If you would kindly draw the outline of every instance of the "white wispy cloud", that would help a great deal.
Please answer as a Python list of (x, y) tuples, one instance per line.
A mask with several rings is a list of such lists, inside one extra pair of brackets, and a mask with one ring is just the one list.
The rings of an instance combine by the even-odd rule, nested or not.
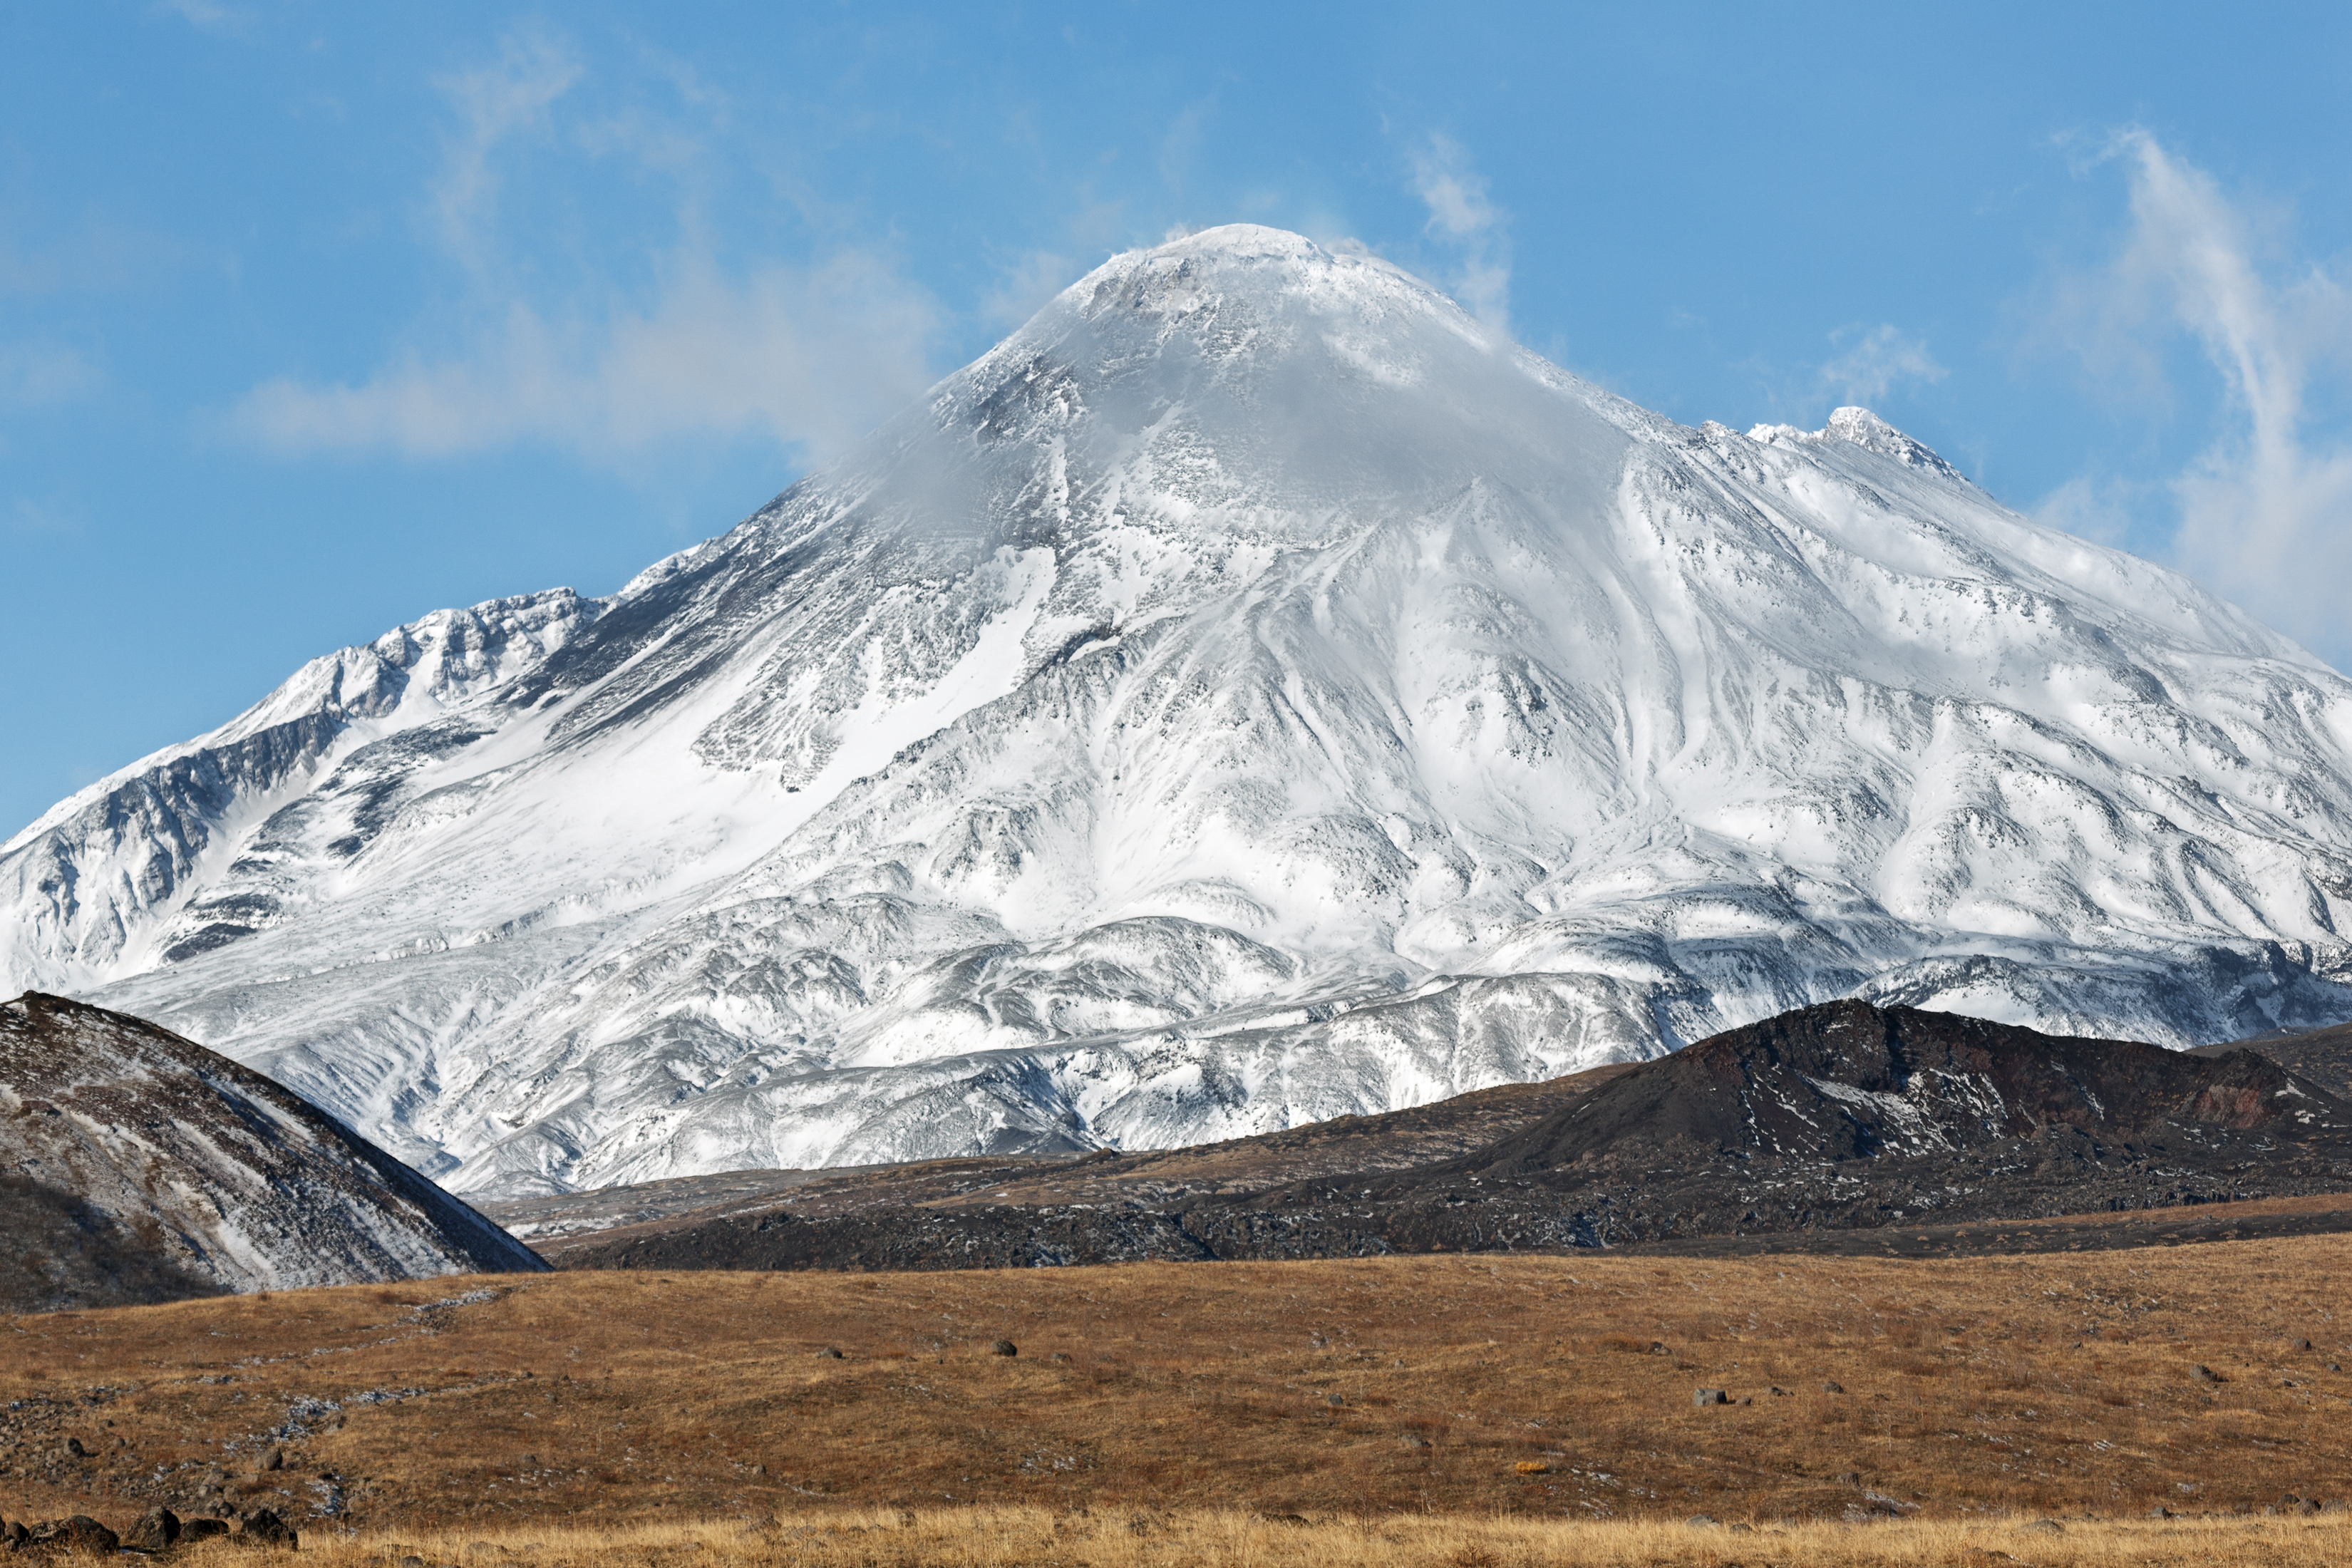
[(0, 345), (0, 406), (25, 408), (50, 406), (79, 400), (97, 392), (104, 384), (104, 374), (79, 352), (68, 347), (41, 344)]
[(1430, 213), (1423, 229), (1455, 248), (1462, 259), (1450, 281), (1460, 299), (1481, 321), (1507, 331), (1511, 255), (1507, 212), (1490, 199), (1486, 179), (1475, 172), (1466, 150), (1450, 137), (1433, 133), (1411, 156), (1411, 185)]
[(250, 13), (243, 9), (215, 3), (212, 0), (156, 0), (150, 9), (157, 14), (175, 16), (200, 30), (228, 35), (241, 35), (249, 29), (254, 20)]
[(1849, 405), (1870, 405), (1882, 401), (1894, 387), (1906, 382), (1940, 383), (1948, 373), (1929, 354), (1925, 340), (1905, 333), (1890, 323), (1865, 330), (1847, 329), (1832, 335), (1832, 346), (1852, 339), (1852, 345), (1821, 366), (1820, 381)]
[(535, 25), (509, 32), (494, 62), (443, 76), (436, 83), (452, 106), (457, 122), (446, 142), (444, 168), (432, 185), (431, 197), (443, 243), (460, 259), (475, 266), (482, 262), (482, 226), (491, 220), (499, 184), (496, 154), (503, 143), (519, 135), (551, 132), (551, 107), (579, 81), (584, 70), (575, 53), (561, 37)]
[[(441, 166), (424, 194), (423, 227), (467, 280), (459, 301), (412, 331), (410, 345), (362, 377), (334, 383), (281, 375), (254, 387), (229, 410), (230, 429), (281, 454), (382, 451), (430, 459), (531, 443), (572, 451), (598, 462), (671, 440), (758, 436), (813, 459), (835, 454), (929, 384), (929, 348), (941, 318), (935, 300), (907, 279), (887, 251), (845, 243), (804, 258), (731, 258), (691, 199), (700, 143), (691, 116), (720, 114), (726, 106), (672, 80), (688, 121), (595, 113), (566, 105), (585, 74), (577, 54), (559, 34), (537, 26), (508, 34), (493, 59), (438, 79), (453, 116)], [(629, 159), (637, 176), (677, 183), (676, 240), (640, 283), (596, 280), (552, 295), (530, 263), (532, 237), (500, 215), (499, 193), (517, 156)]]
[[(1082, 269), (1073, 258), (1055, 252), (1034, 250), (1024, 253), (1002, 271), (996, 283), (980, 302), (980, 313), (983, 321), (1004, 331), (1019, 327), (1078, 276)], [(1178, 237), (1172, 229), (1168, 238)]]
[(280, 452), (389, 450), (411, 457), (446, 457), (532, 441), (601, 458), (677, 437), (762, 434), (818, 458), (838, 451), (928, 384), (924, 353), (938, 319), (929, 297), (907, 283), (886, 258), (849, 252), (813, 268), (777, 267), (730, 279), (704, 258), (683, 258), (651, 308), (551, 320), (520, 300), (452, 356), (408, 355), (356, 384), (319, 384), (278, 378), (252, 390), (236, 408), (235, 421), (247, 434)]
[(2068, 289), (2060, 328), (2094, 366), (2123, 370), (2144, 386), (2162, 382), (2163, 347), (2185, 332), (2197, 345), (2225, 392), (2226, 426), (2191, 466), (2170, 482), (2179, 510), (2171, 551), (2179, 564), (2314, 648), (2342, 661), (2352, 649), (2342, 622), (2343, 584), (2352, 580), (2352, 451), (2342, 432), (2315, 429), (2314, 389), (2352, 368), (2352, 298), (2342, 280), (2324, 268), (2283, 258), (2272, 230), (2247, 202), (2232, 200), (2211, 175), (2172, 153), (2150, 132), (2135, 127), (2115, 135), (2105, 153), (2128, 174), (2131, 221), (2126, 239), (2106, 268)]

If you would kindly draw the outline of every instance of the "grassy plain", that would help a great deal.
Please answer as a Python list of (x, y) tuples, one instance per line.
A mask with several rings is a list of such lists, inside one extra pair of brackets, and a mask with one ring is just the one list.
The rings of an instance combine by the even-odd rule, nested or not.
[[(2134, 1251), (1960, 1259), (1448, 1257), (907, 1275), (578, 1273), (338, 1289), (0, 1321), (1, 1515), (18, 1520), (87, 1511), (120, 1528), (158, 1500), (187, 1512), (256, 1506), (342, 1510), (303, 1526), (320, 1550), (440, 1562), (604, 1562), (581, 1542), (637, 1540), (655, 1563), (693, 1540), (751, 1562), (1022, 1563), (1990, 1562), (1979, 1547), (2034, 1561), (2352, 1561), (2351, 1515), (2304, 1515), (2284, 1499), (2352, 1499), (2352, 1237), (2314, 1237)], [(1735, 1404), (1696, 1407), (1697, 1387), (1723, 1388)], [(2043, 1516), (2065, 1529), (2000, 1543)]]
[(2352, 1517), (2075, 1521), (2053, 1531), (2042, 1521), (1990, 1519), (1885, 1521), (1865, 1525), (1793, 1521), (1739, 1529), (1663, 1521), (1591, 1521), (1413, 1515), (1328, 1520), (1300, 1526), (1231, 1513), (1081, 1514), (1018, 1508), (981, 1508), (953, 1511), (824, 1510), (770, 1522), (713, 1521), (592, 1531), (573, 1526), (533, 1530), (316, 1537), (299, 1553), (261, 1553), (226, 1543), (189, 1552), (187, 1568), (267, 1568), (272, 1556), (288, 1568), (381, 1568), (411, 1558), (435, 1568), (1004, 1568), (1031, 1564), (1087, 1568), (1921, 1568), (2014, 1563), (2103, 1568), (2228, 1563), (2236, 1568), (2293, 1568), (2352, 1561)]

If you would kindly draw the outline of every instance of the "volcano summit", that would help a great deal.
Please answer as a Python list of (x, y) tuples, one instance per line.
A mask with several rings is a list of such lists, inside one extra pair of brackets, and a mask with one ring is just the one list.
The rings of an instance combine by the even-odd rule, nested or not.
[(1526, 353), (1393, 266), (1276, 231), (1233, 226), (1113, 258), (835, 467), (602, 600), (562, 590), (438, 614), (314, 663), (220, 731), (149, 758), (61, 803), (0, 850), (0, 989), (68, 992), (155, 1020), (269, 1072), (460, 1192), (502, 1196), (740, 1167), (1199, 1142), (1643, 1057), (1793, 1007), (1843, 997), (1979, 1014), (2049, 1031), (2189, 1044), (2352, 1017), (2352, 683), (2178, 574), (2029, 522), (1864, 410), (1841, 409), (1822, 432), (1675, 426)]

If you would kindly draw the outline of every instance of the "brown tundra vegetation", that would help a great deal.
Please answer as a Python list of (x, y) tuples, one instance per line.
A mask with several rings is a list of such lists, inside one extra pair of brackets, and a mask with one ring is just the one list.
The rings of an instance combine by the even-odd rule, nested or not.
[(1956, 1260), (1633, 1256), (1454, 1257), (915, 1274), (575, 1273), (354, 1287), (8, 1320), (0, 1324), (0, 1512), (12, 1521), (89, 1513), (120, 1531), (158, 1502), (194, 1515), (271, 1506), (302, 1526), (304, 1552), (395, 1568), (544, 1559), (551, 1568), (679, 1559), (896, 1563), (1745, 1563), (2352, 1561), (2352, 1332), (2342, 1321), (2352, 1237), (2323, 1236), (2142, 1250)]

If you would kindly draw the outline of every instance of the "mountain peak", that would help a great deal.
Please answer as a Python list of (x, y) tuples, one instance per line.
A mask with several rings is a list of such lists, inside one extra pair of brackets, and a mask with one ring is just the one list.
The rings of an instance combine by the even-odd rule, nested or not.
[(1334, 254), (1307, 237), (1292, 231), (1249, 223), (1231, 223), (1171, 235), (1159, 245), (1126, 254), (1161, 257), (1228, 258), (1297, 261), (1329, 261)]

